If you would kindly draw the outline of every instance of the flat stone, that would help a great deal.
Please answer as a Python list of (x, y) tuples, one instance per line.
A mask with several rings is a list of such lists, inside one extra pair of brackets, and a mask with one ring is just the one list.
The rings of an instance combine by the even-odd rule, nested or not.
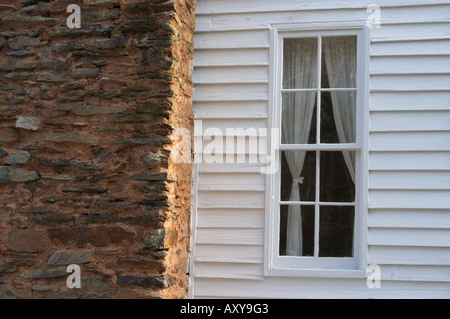
[(44, 279), (57, 278), (66, 276), (70, 275), (67, 272), (66, 267), (58, 267), (60, 268), (48, 269), (40, 269), (32, 270), (22, 275), (23, 278), (30, 279)]
[(148, 234), (144, 239), (143, 244), (143, 248), (146, 249), (164, 249), (168, 248), (167, 242), (167, 238), (165, 229), (155, 229), (152, 233)]
[(98, 75), (100, 71), (100, 68), (79, 68), (77, 69), (72, 69), (70, 75), (73, 79), (90, 78), (96, 78)]
[(30, 52), (27, 50), (15, 50), (11, 51), (8, 51), (6, 54), (9, 56), (25, 56), (30, 55)]
[(20, 60), (3, 58), (0, 61), (0, 70), (9, 70), (9, 71), (21, 69), (33, 69), (35, 66), (35, 62), (26, 60)]
[(102, 49), (111, 49), (120, 47), (124, 47), (129, 37), (125, 36), (120, 36), (122, 37), (115, 37), (103, 39), (95, 39), (90, 41), (90, 45), (97, 48)]
[(67, 192), (71, 192), (90, 193), (103, 193), (107, 190), (100, 187), (92, 185), (82, 185), (84, 186), (68, 188), (64, 188), (60, 191)]
[(77, 81), (75, 82), (71, 82), (64, 84), (61, 86), (61, 90), (62, 92), (66, 92), (72, 90), (83, 89), (86, 85), (86, 83), (81, 81)]
[(59, 53), (63, 52), (79, 50), (85, 49), (86, 45), (83, 41), (79, 40), (75, 40), (77, 41), (66, 42), (68, 43), (60, 43), (55, 45), (55, 52)]
[(78, 247), (82, 247), (88, 245), (92, 245), (96, 247), (103, 247), (109, 244), (120, 244), (124, 241), (131, 243), (133, 243), (135, 239), (135, 234), (119, 226), (109, 225), (95, 225), (93, 226), (83, 226), (69, 227), (65, 226), (59, 227), (52, 227), (48, 228), (48, 234), (51, 240), (61, 242), (62, 244), (73, 243)]
[(31, 297), (31, 293), (23, 291), (16, 288), (12, 286), (5, 284), (0, 284), (0, 299), (27, 299)]
[(8, 129), (6, 130), (0, 130), (0, 142), (11, 142), (18, 141), (20, 137), (20, 136), (17, 130), (13, 129)]
[(19, 116), (16, 121), (15, 126), (16, 128), (20, 128), (22, 129), (35, 131), (39, 129), (40, 121), (38, 118), (34, 117)]
[(6, 163), (11, 165), (18, 164), (23, 164), (27, 163), (28, 159), (30, 158), (30, 154), (26, 151), (17, 151), (19, 152), (14, 152), (9, 155), (6, 159)]
[(4, 149), (0, 148), (0, 157), (2, 157), (8, 155), (8, 154)]
[(117, 284), (120, 286), (131, 285), (138, 286), (144, 288), (153, 288), (151, 287), (167, 288), (174, 284), (174, 280), (167, 275), (135, 275), (133, 276), (117, 276)]
[(70, 160), (71, 161), (69, 163), (73, 166), (86, 170), (97, 170), (102, 168), (102, 165), (84, 161), (76, 160)]
[(0, 166), (0, 182), (7, 180), (15, 182), (26, 182), (33, 181), (39, 179), (39, 176), (37, 172), (33, 170), (34, 171), (28, 171), (24, 169), (16, 167), (8, 166)]
[(170, 144), (171, 142), (170, 138), (166, 137), (120, 137), (116, 139), (112, 142), (126, 146), (148, 145), (158, 146), (162, 146), (166, 144)]
[(1, 19), (4, 25), (11, 27), (20, 27), (43, 26), (52, 26), (60, 23), (59, 19), (43, 17), (41, 16), (32, 16), (17, 14), (12, 14), (6, 16)]
[(68, 80), (65, 74), (61, 73), (55, 73), (57, 74), (50, 72), (46, 72), (39, 74), (37, 78), (37, 81), (46, 82), (65, 82)]
[(91, 259), (91, 251), (85, 250), (60, 250), (54, 252), (50, 257), (46, 265), (61, 265), (78, 264), (82, 264), (89, 263)]
[(67, 133), (49, 133), (43, 136), (43, 140), (61, 143), (66, 142), (79, 143), (83, 144), (96, 145), (98, 144), (98, 139), (96, 136), (89, 134), (84, 134), (84, 135), (66, 132)]
[(127, 106), (125, 105), (97, 105), (93, 106), (89, 105), (80, 105), (82, 106), (77, 106), (72, 108), (73, 112), (79, 115), (89, 115), (108, 114), (119, 113), (125, 111)]
[(6, 75), (6, 77), (10, 79), (21, 80), (27, 80), (31, 79), (34, 75), (33, 73), (29, 72), (11, 72)]
[(13, 229), (9, 235), (8, 244), (8, 249), (18, 252), (28, 252), (28, 253), (41, 251), (44, 247), (42, 240), (42, 234), (30, 229)]
[(71, 215), (65, 214), (55, 214), (51, 215), (36, 215), (31, 217), (31, 220), (36, 223), (41, 224), (42, 224), (65, 223), (70, 222), (75, 220), (75, 217)]

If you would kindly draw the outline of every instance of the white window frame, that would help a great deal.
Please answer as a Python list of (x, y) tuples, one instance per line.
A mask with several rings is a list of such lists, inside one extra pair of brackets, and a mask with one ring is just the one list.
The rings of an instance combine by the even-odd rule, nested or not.
[[(266, 206), (266, 230), (264, 258), (264, 276), (295, 276), (345, 278), (362, 278), (366, 276), (367, 260), (367, 231), (368, 197), (368, 125), (369, 113), (368, 109), (369, 91), (368, 87), (369, 79), (369, 57), (370, 39), (368, 27), (359, 22), (352, 24), (332, 23), (275, 25), (271, 25), (270, 54), (270, 76), (269, 109), (268, 126), (280, 132), (281, 124), (281, 83), (283, 38), (355, 35), (357, 36), (357, 121), (356, 125), (357, 133), (357, 143), (345, 144), (312, 144), (304, 147), (305, 150), (340, 150), (356, 148), (359, 153), (356, 157), (355, 214), (353, 249), (354, 254), (352, 258), (338, 258), (322, 257), (318, 258), (302, 256), (279, 256), (279, 239), (280, 185), (280, 168), (276, 174), (268, 174), (266, 180), (267, 201)], [(280, 156), (280, 150), (289, 150), (289, 145), (284, 145), (279, 149), (280, 141), (272, 142), (270, 150)], [(277, 138), (282, 138), (279, 133)], [(316, 227), (318, 227), (316, 215)], [(282, 161), (278, 161), (280, 166)], [(271, 135), (268, 140), (271, 141)]]

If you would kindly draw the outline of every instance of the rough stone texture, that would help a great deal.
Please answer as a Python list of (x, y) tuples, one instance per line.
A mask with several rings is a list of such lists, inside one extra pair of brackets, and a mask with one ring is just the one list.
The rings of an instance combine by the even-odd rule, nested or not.
[[(191, 108), (192, 83), (191, 78), (195, 0), (53, 0), (7, 0), (0, 8), (0, 188), (0, 298), (184, 298), (189, 284), (185, 268), (189, 246), (191, 163), (173, 163), (169, 156), (177, 141), (171, 134), (177, 128), (186, 128), (192, 132), (193, 118)], [(83, 288), (79, 290), (66, 288), (66, 265), (80, 264)], [(69, 29), (65, 23), (69, 14), (65, 10), (70, 3), (78, 3), (82, 10), (81, 28)]]

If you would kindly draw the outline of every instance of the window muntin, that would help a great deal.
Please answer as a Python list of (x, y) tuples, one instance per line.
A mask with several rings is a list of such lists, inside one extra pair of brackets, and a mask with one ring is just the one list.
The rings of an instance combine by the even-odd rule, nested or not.
[[(290, 33), (280, 37), (279, 45), (281, 61), (278, 65), (281, 71), (278, 78), (280, 82), (278, 93), (281, 132), (280, 157), (281, 168), (276, 178), (278, 201), (276, 206), (277, 230), (274, 266), (284, 268), (326, 268), (357, 269), (357, 249), (358, 233), (355, 228), (360, 222), (358, 197), (359, 171), (361, 151), (358, 133), (360, 125), (357, 121), (360, 111), (357, 107), (360, 92), (358, 80), (358, 33), (334, 34), (317, 32), (317, 34), (305, 36)], [(301, 237), (301, 248), (291, 243)], [(301, 219), (293, 217), (293, 211), (300, 212)], [(296, 231), (292, 224), (299, 225)]]

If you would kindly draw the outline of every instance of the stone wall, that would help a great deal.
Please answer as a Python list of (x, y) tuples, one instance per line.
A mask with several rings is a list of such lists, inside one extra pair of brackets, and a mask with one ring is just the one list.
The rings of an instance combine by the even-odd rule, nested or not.
[[(191, 182), (191, 167), (189, 163), (176, 164), (172, 161), (171, 150), (177, 142), (173, 133), (175, 128), (186, 128), (192, 132), (193, 119), (191, 108), (191, 63), (195, 0), (147, 1), (121, 0), (59, 0), (55, 1), (7, 0), (0, 3), (0, 298), (182, 298), (186, 296), (188, 285), (186, 266), (189, 246)], [(81, 8), (81, 28), (67, 28), (68, 4), (78, 4)], [(81, 268), (81, 288), (67, 288), (68, 264), (78, 264)]]

